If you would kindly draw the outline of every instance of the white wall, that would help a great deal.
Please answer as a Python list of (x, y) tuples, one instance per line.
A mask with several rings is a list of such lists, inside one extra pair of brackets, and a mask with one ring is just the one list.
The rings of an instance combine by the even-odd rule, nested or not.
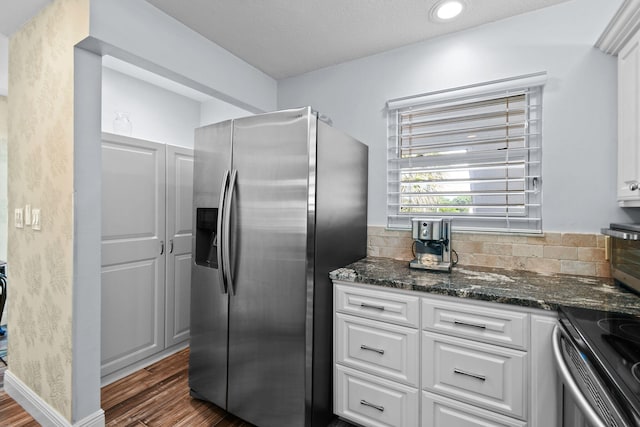
[(269, 111), (275, 109), (277, 102), (277, 84), (275, 80), (179, 22), (143, 0), (90, 0), (90, 32), (92, 39), (82, 44), (85, 48), (113, 56), (179, 82), (192, 88), (250, 111)]
[(200, 125), (203, 126), (230, 119), (242, 117), (253, 114), (252, 112), (246, 110), (217, 99), (212, 99), (201, 104), (200, 121)]
[(4, 35), (0, 33), (0, 96), (6, 96), (8, 92), (8, 38)]
[(279, 81), (278, 90), (279, 108), (309, 105), (332, 118), (335, 126), (346, 131), (370, 146), (369, 203), (369, 225), (386, 225), (386, 123), (385, 102), (391, 99), (542, 71), (549, 73), (543, 99), (543, 227), (545, 231), (599, 232), (600, 228), (614, 221), (629, 222), (632, 214), (640, 221), (640, 215), (617, 207), (615, 198), (616, 150), (616, 58), (601, 53), (593, 45), (622, 1), (573, 0), (555, 6), (450, 35)]
[(129, 136), (146, 140), (192, 148), (194, 140), (194, 129), (200, 125), (200, 102), (186, 97), (108, 68), (103, 68), (102, 75), (102, 131), (116, 134), (113, 124), (116, 112), (128, 112), (132, 126), (132, 132)]
[(132, 137), (157, 142), (193, 148), (195, 128), (225, 120), (241, 117), (254, 113), (223, 101), (200, 94), (197, 99), (174, 92), (171, 88), (165, 88), (145, 80), (151, 73), (146, 73), (140, 78), (116, 71), (108, 67), (103, 67), (102, 78), (102, 132), (119, 133), (114, 127), (115, 112), (127, 112), (132, 123)]
[(74, 58), (74, 166), (73, 258), (72, 359), (72, 423), (78, 425), (77, 421), (98, 414), (102, 416), (100, 406), (100, 350), (101, 336), (100, 332), (101, 292), (101, 234), (102, 214), (101, 209), (95, 209), (101, 205), (101, 141), (100, 118), (102, 87), (102, 57), (93, 53), (75, 47)]

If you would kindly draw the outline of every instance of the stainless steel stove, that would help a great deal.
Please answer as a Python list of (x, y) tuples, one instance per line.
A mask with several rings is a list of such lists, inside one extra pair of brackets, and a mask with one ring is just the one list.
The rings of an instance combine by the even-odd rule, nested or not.
[[(553, 346), (557, 369), (561, 377), (562, 415), (561, 426), (568, 427), (640, 427), (640, 316), (613, 312), (562, 306), (559, 310), (559, 323), (554, 332)], [(610, 228), (603, 229), (602, 233), (611, 237), (611, 271), (616, 282), (621, 288), (638, 295), (638, 307), (640, 307), (640, 224), (611, 224)]]
[(566, 427), (572, 426), (615, 427), (640, 426), (640, 318), (629, 315), (570, 307), (564, 307), (559, 310), (559, 326), (556, 330), (554, 338), (554, 348), (558, 370), (562, 376), (563, 414), (562, 425)]

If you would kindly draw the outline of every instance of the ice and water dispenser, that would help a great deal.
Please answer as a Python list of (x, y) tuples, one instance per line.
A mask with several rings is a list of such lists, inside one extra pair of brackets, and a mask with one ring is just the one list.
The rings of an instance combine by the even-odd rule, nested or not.
[(196, 208), (196, 229), (195, 260), (196, 264), (212, 268), (218, 268), (218, 259), (217, 255), (218, 247), (218, 229), (217, 231), (218, 208)]

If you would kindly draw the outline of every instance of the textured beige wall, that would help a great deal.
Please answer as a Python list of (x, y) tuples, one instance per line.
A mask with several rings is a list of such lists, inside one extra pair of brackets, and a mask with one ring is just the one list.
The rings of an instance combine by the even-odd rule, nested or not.
[(72, 354), (73, 212), (74, 46), (89, 34), (89, 0), (55, 0), (10, 38), (9, 57), (9, 157), (8, 178), (9, 213), (28, 204), (41, 210), (41, 232), (26, 226), (22, 229), (8, 227), (8, 260), (11, 271), (10, 310), (12, 314), (9, 370), (63, 416), (71, 420), (72, 402)]
[[(547, 274), (557, 273), (589, 276), (610, 277), (609, 263), (605, 258), (605, 236), (595, 234), (561, 233), (546, 233), (542, 236), (503, 235), (474, 233), (454, 233), (452, 237), (452, 248), (458, 253), (460, 265), (467, 265), (532, 271)], [(411, 232), (386, 229), (382, 227), (368, 226), (368, 256), (385, 257), (408, 261), (413, 258)]]
[[(8, 221), (7, 196), (7, 166), (8, 157), (7, 153), (8, 117), (8, 102), (6, 96), (0, 96), (0, 260), (7, 260), (7, 225)], [(3, 324), (6, 319), (3, 318)]]

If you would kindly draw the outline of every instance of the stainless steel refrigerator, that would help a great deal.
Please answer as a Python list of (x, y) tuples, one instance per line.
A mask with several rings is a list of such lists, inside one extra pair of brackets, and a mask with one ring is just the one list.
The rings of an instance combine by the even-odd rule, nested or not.
[(251, 116), (210, 125), (196, 129), (194, 176), (194, 233), (191, 296), (191, 330), (189, 380), (192, 396), (212, 402), (244, 420), (262, 427), (326, 426), (332, 415), (332, 288), (328, 272), (366, 256), (366, 232), (368, 147), (318, 119), (315, 111), (307, 107)]

